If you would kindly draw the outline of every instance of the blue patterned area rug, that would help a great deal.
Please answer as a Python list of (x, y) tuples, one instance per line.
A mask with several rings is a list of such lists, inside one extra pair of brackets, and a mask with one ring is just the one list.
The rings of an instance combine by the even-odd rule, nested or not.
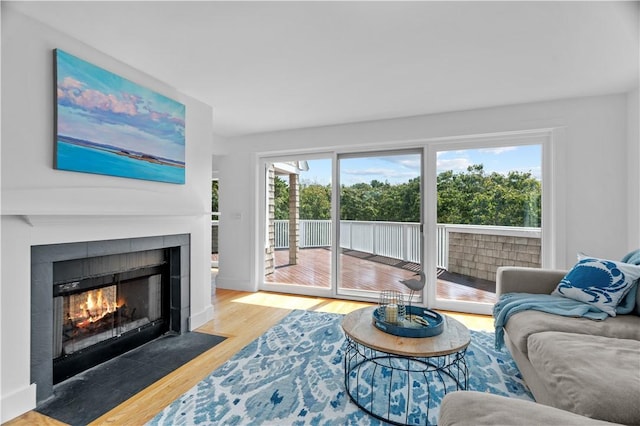
[[(344, 387), (343, 359), (345, 338), (341, 326), (343, 315), (296, 310), (247, 346), (151, 420), (148, 425), (367, 425), (385, 424), (360, 410), (347, 396)], [(494, 333), (471, 331), (471, 343), (467, 350), (466, 357), (469, 370), (469, 389), (528, 400), (532, 399), (510, 354), (505, 350), (494, 350)], [(429, 424), (437, 424), (438, 408), (429, 410)], [(443, 395), (435, 395), (436, 400), (440, 401)]]

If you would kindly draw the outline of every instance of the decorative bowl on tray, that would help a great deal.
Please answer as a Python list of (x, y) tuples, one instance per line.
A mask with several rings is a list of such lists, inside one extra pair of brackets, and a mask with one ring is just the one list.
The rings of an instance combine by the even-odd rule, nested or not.
[(444, 325), (443, 317), (439, 313), (423, 307), (415, 306), (405, 306), (406, 312), (403, 318), (398, 318), (398, 322), (389, 322), (385, 320), (384, 306), (373, 310), (373, 320), (374, 326), (382, 331), (396, 336), (417, 338), (422, 337), (432, 337), (442, 333)]

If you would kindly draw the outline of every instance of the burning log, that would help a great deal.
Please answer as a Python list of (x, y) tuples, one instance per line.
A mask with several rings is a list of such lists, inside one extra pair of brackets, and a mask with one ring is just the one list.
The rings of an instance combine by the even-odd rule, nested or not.
[(74, 320), (69, 312), (67, 313), (65, 323), (63, 328), (64, 340), (65, 341), (91, 335), (112, 329), (117, 328), (134, 320), (135, 307), (130, 314), (128, 307), (125, 303), (124, 305), (118, 307), (113, 311), (109, 311), (101, 315), (97, 315), (87, 310), (85, 317)]

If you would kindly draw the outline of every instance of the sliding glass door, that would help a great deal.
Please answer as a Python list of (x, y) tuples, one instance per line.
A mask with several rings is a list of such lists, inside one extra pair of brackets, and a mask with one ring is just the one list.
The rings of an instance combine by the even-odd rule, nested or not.
[[(381, 290), (397, 290), (409, 295), (409, 289), (400, 281), (412, 279), (421, 280), (422, 262), (422, 149), (338, 155), (339, 184), (338, 261), (338, 294), (342, 296), (354, 296), (378, 299)], [(422, 301), (422, 293), (414, 294), (413, 302)]]
[[(421, 179), (422, 149), (314, 157), (284, 157), (264, 161), (264, 218), (263, 289), (302, 294), (377, 300), (381, 290), (398, 290), (408, 294), (409, 290), (400, 280), (420, 279), (422, 268), (422, 208)], [(422, 292), (413, 295), (413, 302), (423, 301)], [(332, 185), (332, 175), (339, 181), (339, 190)]]
[(431, 274), (435, 281), (434, 306), (447, 309), (490, 314), (492, 305), (496, 302), (496, 269), (501, 266), (519, 266), (542, 267), (542, 143), (517, 144), (515, 139), (513, 145), (505, 141), (485, 141), (464, 147), (455, 145), (438, 149), (436, 156), (435, 225), (429, 247), (436, 247), (433, 259), (435, 268)]
[(332, 158), (317, 158), (295, 157), (265, 162), (265, 215), (264, 288), (272, 290), (296, 293), (330, 295), (332, 290), (332, 247), (331, 194)]
[(432, 308), (489, 314), (496, 299), (496, 271), (499, 266), (549, 266), (549, 245), (552, 240), (553, 220), (547, 220), (543, 230), (543, 215), (549, 217), (550, 195), (543, 192), (543, 177), (549, 177), (550, 136), (542, 131), (533, 135), (525, 131), (522, 135), (425, 142), (411, 149), (352, 153), (336, 153), (264, 159), (264, 209), (262, 233), (264, 240), (262, 289), (292, 293), (377, 301), (382, 290), (397, 290), (409, 295), (410, 291), (402, 281), (415, 280), (425, 288), (412, 294), (412, 303), (422, 303)]

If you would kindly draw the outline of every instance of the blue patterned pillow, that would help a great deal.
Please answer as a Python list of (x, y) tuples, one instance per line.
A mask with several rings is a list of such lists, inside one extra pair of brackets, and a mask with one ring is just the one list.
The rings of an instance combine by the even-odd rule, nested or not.
[(588, 303), (612, 316), (616, 316), (616, 308), (640, 276), (640, 266), (614, 261), (589, 257), (582, 259), (565, 275), (552, 294)]

